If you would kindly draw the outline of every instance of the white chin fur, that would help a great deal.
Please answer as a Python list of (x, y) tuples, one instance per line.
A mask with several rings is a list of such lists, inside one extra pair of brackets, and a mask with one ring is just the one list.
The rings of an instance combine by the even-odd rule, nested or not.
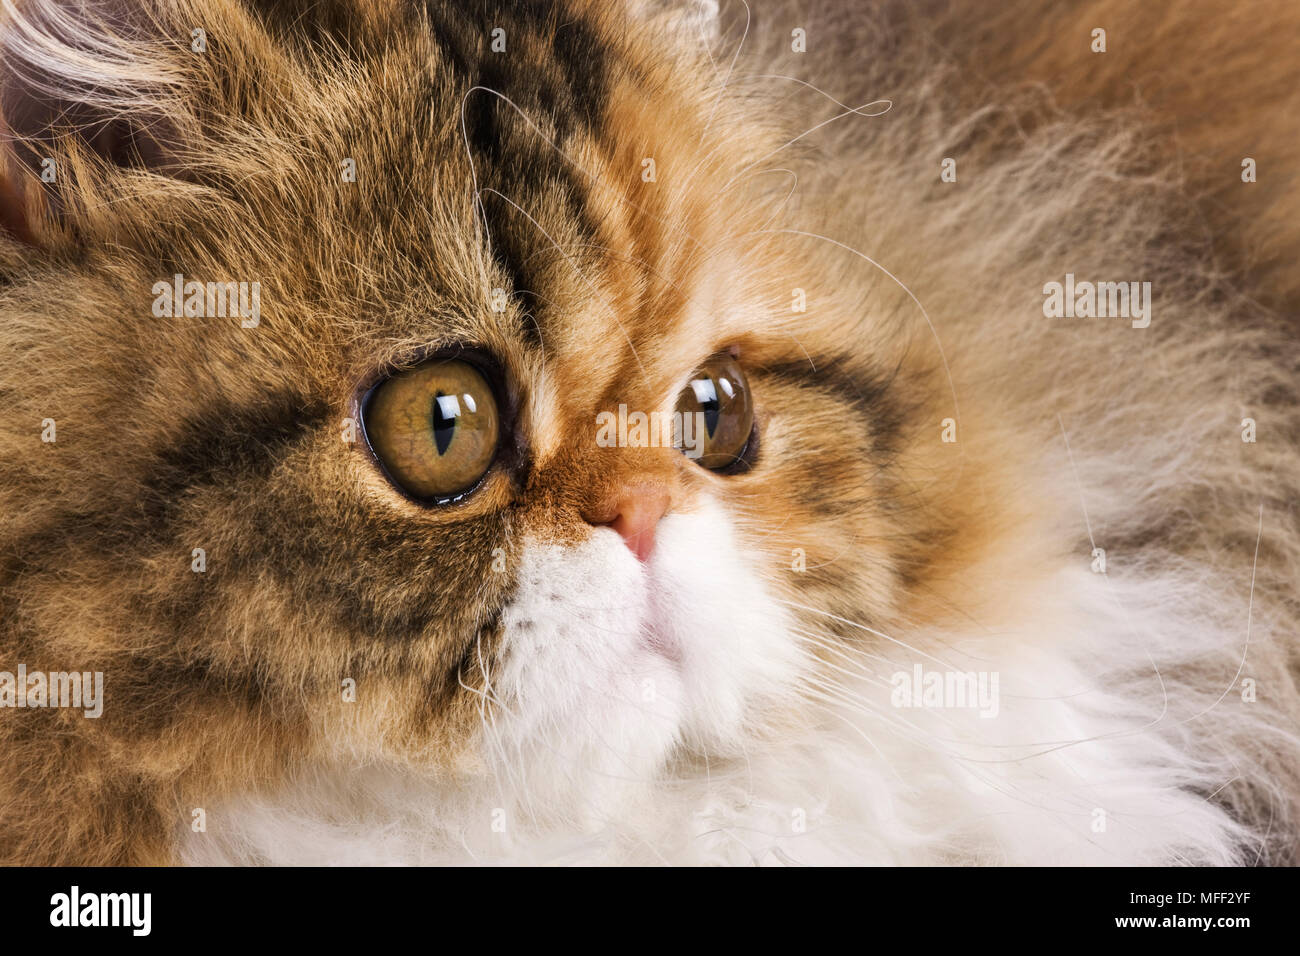
[[(490, 771), (476, 782), (437, 783), (380, 765), (323, 771), (271, 797), (249, 797), (209, 811), (207, 833), (181, 833), (182, 858), (189, 863), (272, 862), (287, 864), (497, 862), (1196, 864), (1237, 862), (1250, 855), (1250, 838), (1204, 797), (1230, 780), (1232, 756), (1196, 739), (1199, 712), (1231, 684), (1242, 637), (1170, 612), (1161, 595), (1179, 592), (1182, 582), (1149, 578), (1130, 588), (1079, 567), (1025, 583), (1030, 614), (1018, 624), (939, 635), (906, 634), (908, 646), (876, 638), (836, 662), (838, 690), (805, 729), (775, 728), (763, 718), (808, 698), (811, 672), (786, 616), (733, 545), (729, 522), (716, 506), (664, 519), (651, 565), (642, 567), (613, 532), (599, 530), (577, 548), (532, 544), (525, 549), (518, 597), (504, 618), (507, 650), (490, 680), (498, 716), (485, 719), (479, 744)], [(996, 717), (981, 716), (980, 708), (895, 707), (891, 677), (921, 667), (996, 673), (1000, 682)], [(1223, 666), (1222, 683), (1192, 688), (1172, 680), (1173, 664), (1208, 656)], [(1248, 721), (1235, 693), (1218, 704), (1221, 721)]]

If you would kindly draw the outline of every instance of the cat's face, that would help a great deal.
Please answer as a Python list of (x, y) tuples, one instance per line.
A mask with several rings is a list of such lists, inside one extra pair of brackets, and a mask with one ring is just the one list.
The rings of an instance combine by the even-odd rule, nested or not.
[[(910, 544), (895, 471), (909, 402), (895, 394), (902, 346), (819, 265), (815, 245), (779, 231), (789, 184), (768, 155), (785, 141), (717, 97), (719, 77), (697, 64), (666, 65), (631, 24), (592, 10), (512, 3), (482, 16), (385, 4), (364, 15), (339, 2), (303, 33), (341, 46), (330, 54), (274, 39), (289, 20), (248, 13), (211, 25), (207, 58), (174, 58), (178, 92), (155, 171), (78, 167), (51, 189), (74, 229), (7, 258), (45, 271), (3, 293), (16, 361), (5, 369), (4, 393), (24, 420), (56, 419), (59, 439), (2, 465), (19, 625), (33, 658), (69, 649), (101, 667), (126, 713), (107, 707), (103, 732), (160, 754), (159, 766), (181, 766), (179, 740), (218, 776), (264, 752), (269, 767), (352, 755), (525, 776), (531, 793), (612, 787), (643, 781), (671, 758), (734, 752), (760, 727), (798, 718), (839, 617), (868, 622), (891, 612)], [(178, 273), (188, 282), (261, 283), (259, 320), (153, 314), (160, 291)], [(713, 458), (619, 436), (620, 405), (625, 415), (698, 411), (718, 440)], [(78, 213), (94, 187), (111, 201)], [(735, 396), (692, 393), (701, 380)], [(495, 27), (504, 28), (506, 53), (492, 51)]]

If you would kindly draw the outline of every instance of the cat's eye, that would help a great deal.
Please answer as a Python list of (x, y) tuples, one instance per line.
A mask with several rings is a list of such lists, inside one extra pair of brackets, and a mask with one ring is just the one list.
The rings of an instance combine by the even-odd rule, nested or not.
[(458, 359), (435, 359), (411, 369), (399, 371), (370, 390), (362, 405), (364, 436), (389, 477), (413, 498), (432, 503), (445, 503), (467, 493), (482, 479), (494, 460), (500, 431), (499, 412), (491, 385), (474, 365)]
[(682, 434), (694, 440), (683, 442), (683, 451), (705, 468), (720, 472), (743, 471), (754, 436), (754, 409), (747, 380), (738, 362), (732, 355), (724, 353), (711, 359), (695, 372), (678, 397), (677, 410), (683, 417), (691, 415), (691, 423), (683, 422)]

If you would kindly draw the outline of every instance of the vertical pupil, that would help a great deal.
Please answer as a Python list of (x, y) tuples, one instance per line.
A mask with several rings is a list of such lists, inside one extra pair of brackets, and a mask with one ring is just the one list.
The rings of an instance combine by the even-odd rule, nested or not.
[(453, 438), (457, 418), (460, 414), (459, 402), (455, 395), (447, 395), (441, 392), (437, 392), (432, 405), (432, 427), (436, 448), (440, 456), (445, 453)]
[(697, 401), (704, 413), (706, 426), (709, 438), (713, 438), (717, 425), (720, 412), (720, 403), (715, 385), (711, 378), (703, 378), (690, 382)]

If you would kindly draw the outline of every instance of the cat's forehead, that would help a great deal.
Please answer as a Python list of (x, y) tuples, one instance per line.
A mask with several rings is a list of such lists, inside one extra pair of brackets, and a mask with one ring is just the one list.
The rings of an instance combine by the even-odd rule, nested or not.
[[(121, 193), (99, 207), (96, 227), (105, 241), (92, 253), (85, 283), (64, 286), (87, 312), (102, 316), (88, 333), (105, 353), (141, 365), (130, 329), (148, 315), (147, 388), (180, 391), (174, 401), (188, 401), (197, 355), (210, 391), (252, 402), (260, 390), (291, 394), (336, 408), (387, 367), (442, 347), (467, 346), (488, 352), (549, 422), (624, 402), (650, 410), (666, 403), (699, 361), (748, 330), (743, 303), (755, 297), (754, 268), (741, 263), (744, 238), (760, 220), (735, 180), (775, 148), (756, 125), (739, 135), (706, 64), (672, 58), (616, 4), (516, 2), (453, 4), (404, 0), (293, 1), (212, 11), (207, 58), (184, 57), (171, 124), (152, 128), (159, 156), (144, 189), (131, 177), (112, 180)], [(255, 317), (189, 311), (192, 286), (259, 310)], [(240, 54), (221, 38), (240, 35)]]
[[(395, 52), (409, 75), (373, 70), (367, 99), (387, 107), (374, 115), (369, 128), (385, 134), (356, 138), (360, 178), (373, 163), (376, 181), (362, 184), (366, 207), (349, 206), (363, 220), (357, 256), (370, 263), (380, 256), (388, 301), (399, 302), (380, 322), (383, 339), (449, 339), (495, 352), (518, 372), (546, 366), (545, 382), (568, 401), (589, 404), (614, 397), (655, 401), (725, 336), (725, 319), (736, 311), (735, 294), (720, 278), (736, 264), (736, 215), (715, 198), (743, 155), (723, 155), (705, 123), (701, 86), (667, 75), (653, 57), (641, 59), (615, 17), (551, 4), (507, 4), (474, 11), (432, 3), (416, 19), (420, 42)], [(410, 148), (392, 151), (393, 129), (407, 138)]]

